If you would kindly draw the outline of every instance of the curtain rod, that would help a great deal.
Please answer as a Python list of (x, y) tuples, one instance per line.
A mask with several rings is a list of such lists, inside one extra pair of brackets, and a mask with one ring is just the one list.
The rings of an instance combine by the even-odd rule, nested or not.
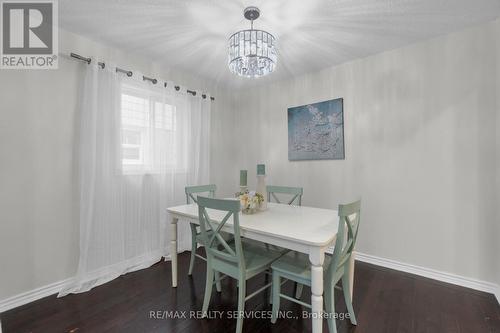
[[(83, 61), (88, 63), (86, 64), (90, 64), (92, 60), (89, 56), (88, 58), (75, 53), (70, 53), (70, 57)], [(125, 74), (129, 77), (133, 76), (133, 71), (123, 69), (116, 67), (116, 72), (120, 72)], [(143, 80), (152, 82), (153, 84), (157, 84), (158, 80), (155, 78), (148, 77), (143, 75)], [(192, 90), (187, 89), (186, 92), (191, 94), (196, 97), (197, 92)], [(103, 70), (105, 67), (105, 63), (103, 62), (98, 62), (98, 66), (100, 66)], [(208, 98), (206, 94), (203, 94), (200, 96), (204, 99)], [(175, 90), (178, 91), (180, 90), (180, 86), (174, 86)], [(215, 99), (214, 97), (210, 97), (210, 98), (213, 102)], [(166, 87), (168, 83), (164, 82), (164, 87)]]

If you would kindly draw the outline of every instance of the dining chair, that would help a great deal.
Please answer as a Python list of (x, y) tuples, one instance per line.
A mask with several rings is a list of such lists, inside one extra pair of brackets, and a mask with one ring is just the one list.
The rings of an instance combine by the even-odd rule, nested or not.
[[(303, 187), (297, 187), (281, 186), (267, 185), (266, 189), (268, 200), (270, 202), (273, 197), (276, 203), (282, 203), (279, 197), (275, 194), (284, 194), (293, 197), (289, 198), (287, 204), (290, 205), (296, 205), (301, 206), (303, 191)], [(303, 286), (302, 284), (296, 283), (295, 286), (295, 298), (300, 299), (302, 294)]]
[[(267, 250), (262, 243), (241, 238), (239, 220), (240, 204), (239, 200), (230, 200), (216, 199), (198, 196), (199, 218), (201, 232), (207, 255), (207, 268), (205, 292), (202, 310), (203, 316), (207, 316), (207, 312), (212, 292), (212, 287), (214, 283), (215, 272), (221, 273), (238, 281), (238, 314), (243, 313), (246, 301), (270, 287), (271, 283), (267, 284), (250, 294), (246, 296), (246, 281), (251, 278), (269, 269), (272, 263), (282, 255), (280, 251)], [(225, 227), (233, 229), (233, 240), (229, 244), (221, 234), (221, 230)], [(243, 316), (237, 315), (236, 333), (241, 333), (243, 325)], [(220, 223), (214, 222), (214, 216), (220, 212), (223, 217)], [(232, 227), (226, 225), (232, 216)], [(207, 209), (220, 211), (218, 212), (210, 211), (212, 219), (209, 215)]]
[[(360, 218), (360, 210), (361, 202), (357, 201), (349, 204), (339, 205), (338, 209), (339, 223), (337, 237), (332, 255), (326, 255), (324, 263), (324, 297), (326, 310), (328, 313), (327, 319), (330, 333), (336, 333), (335, 310), (335, 302), (334, 291), (337, 284), (341, 279), (344, 298), (349, 314), (350, 321), (353, 325), (357, 325), (355, 314), (353, 309), (350, 291), (350, 283), (349, 274), (351, 262), (350, 259), (356, 242)], [(311, 286), (311, 273), (308, 255), (295, 252), (289, 252), (272, 264), (273, 287), (272, 288), (272, 323), (276, 322), (280, 304), (280, 297), (302, 305), (311, 308), (311, 305), (281, 293), (280, 289), (281, 278), (283, 278)]]
[(282, 203), (276, 194), (283, 194), (292, 195), (293, 197), (289, 200), (287, 204), (291, 205), (295, 203), (296, 205), (301, 206), (302, 197), (303, 193), (303, 187), (297, 187), (279, 186), (267, 185), (266, 189), (268, 196), (268, 201), (271, 202), (271, 198), (272, 196), (277, 203)]
[[(189, 266), (188, 275), (192, 275), (195, 259), (197, 257), (206, 262), (206, 258), (196, 253), (197, 248), (198, 244), (202, 246), (201, 238), (201, 234), (199, 230), (199, 226), (190, 222), (191, 238), (192, 242), (191, 247), (190, 262)], [(204, 193), (208, 193), (208, 196), (212, 198), (215, 197), (216, 188), (216, 184), (208, 184), (210, 185), (186, 186), (185, 188), (186, 200), (186, 204), (190, 204), (192, 202), (197, 203), (196, 199), (195, 194)]]

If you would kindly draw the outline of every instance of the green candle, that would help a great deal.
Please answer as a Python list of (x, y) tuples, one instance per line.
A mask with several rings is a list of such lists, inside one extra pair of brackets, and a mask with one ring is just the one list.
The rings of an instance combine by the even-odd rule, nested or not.
[(257, 175), (265, 175), (265, 165), (263, 164), (258, 164), (257, 167)]
[(247, 170), (240, 170), (240, 186), (247, 186)]

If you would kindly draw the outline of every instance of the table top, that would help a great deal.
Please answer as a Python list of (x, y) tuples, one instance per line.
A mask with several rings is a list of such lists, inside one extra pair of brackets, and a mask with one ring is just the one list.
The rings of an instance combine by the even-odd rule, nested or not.
[[(296, 206), (272, 203), (268, 203), (268, 209), (251, 215), (239, 213), (240, 229), (243, 231), (249, 231), (266, 235), (280, 238), (302, 244), (318, 246), (326, 246), (330, 244), (334, 241), (338, 227), (338, 212), (335, 210), (316, 208), (304, 206)], [(166, 211), (179, 217), (185, 217), (191, 219), (198, 219), (198, 206), (194, 204), (169, 207)], [(225, 215), (225, 212), (215, 210), (207, 209), (207, 213), (214, 222), (220, 222)], [(225, 224), (232, 225), (232, 218)]]

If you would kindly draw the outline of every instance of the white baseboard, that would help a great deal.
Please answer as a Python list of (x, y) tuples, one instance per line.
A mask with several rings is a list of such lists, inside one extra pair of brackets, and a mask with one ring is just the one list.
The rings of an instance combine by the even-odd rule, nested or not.
[(496, 284), (471, 278), (461, 276), (450, 273), (440, 271), (423, 267), (374, 256), (358, 252), (355, 252), (355, 259), (367, 263), (417, 275), (436, 280), (473, 289), (476, 290), (490, 293), (496, 296), (498, 302), (500, 303), (500, 286)]
[[(356, 252), (355, 256), (357, 260), (375, 265), (409, 273), (425, 277), (444, 282), (469, 288), (489, 293), (495, 295), (498, 302), (500, 303), (500, 286), (492, 283), (456, 275), (410, 264), (403, 263), (396, 261)], [(0, 313), (7, 311), (14, 308), (37, 300), (60, 292), (64, 288), (72, 282), (72, 278), (70, 278), (25, 292), (0, 301)], [(165, 260), (169, 260), (170, 258), (165, 257)]]
[(7, 311), (14, 308), (37, 300), (57, 293), (60, 291), (72, 281), (72, 278), (60, 281), (44, 286), (37, 288), (33, 290), (16, 295), (0, 301), (0, 313)]

